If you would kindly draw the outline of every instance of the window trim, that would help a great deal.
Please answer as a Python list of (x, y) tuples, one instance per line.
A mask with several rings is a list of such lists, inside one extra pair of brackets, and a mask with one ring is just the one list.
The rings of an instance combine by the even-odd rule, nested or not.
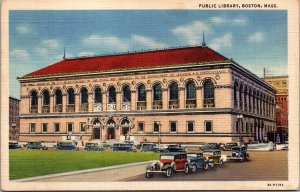
[[(29, 133), (36, 133), (36, 123), (29, 123)], [(34, 125), (34, 131), (30, 130), (32, 129), (32, 125)]]
[[(186, 132), (189, 133), (195, 133), (195, 121), (186, 121)], [(193, 131), (189, 131), (188, 126), (189, 123), (192, 123), (193, 125)]]
[[(61, 129), (60, 130), (61, 126), (60, 123), (56, 122), (54, 123), (53, 132), (55, 133), (59, 133)], [(56, 131), (56, 127), (55, 126), (56, 124), (59, 125), (59, 131)]]
[[(48, 123), (41, 123), (41, 132), (43, 133), (47, 133), (48, 131)], [(46, 125), (47, 130), (45, 132), (44, 129), (44, 125)]]
[(153, 124), (153, 128), (152, 132), (154, 133), (158, 133), (161, 132), (160, 128), (162, 127), (158, 126), (159, 131), (158, 129), (158, 131), (154, 131), (154, 127), (155, 123), (160, 124), (158, 123), (162, 124), (161, 123), (160, 121), (154, 121)]
[[(137, 132), (142, 133), (144, 133), (145, 129), (145, 122), (143, 121), (138, 121), (137, 124), (137, 130), (138, 128)], [(139, 124), (142, 123), (143, 125), (143, 130), (141, 130), (143, 131), (139, 130)]]
[[(177, 121), (169, 121), (169, 132), (172, 133), (177, 133), (178, 132), (177, 129), (178, 126), (176, 125), (178, 124)], [(175, 123), (176, 127), (176, 131), (175, 132), (171, 130), (171, 124), (174, 123)]]
[[(213, 133), (213, 121), (211, 120), (205, 120), (204, 123), (204, 132), (207, 133)], [(211, 123), (211, 131), (207, 131), (206, 128), (206, 123), (209, 122)]]
[(72, 124), (72, 129), (71, 133), (75, 132), (74, 131), (74, 123), (72, 122), (67, 122), (66, 125), (66, 133), (70, 133), (68, 130), (68, 124)]
[(82, 130), (82, 126), (80, 125), (84, 124), (86, 127), (86, 122), (79, 122), (79, 127), (80, 131), (79, 129), (80, 133), (85, 133), (86, 131), (86, 130), (85, 128), (83, 132)]

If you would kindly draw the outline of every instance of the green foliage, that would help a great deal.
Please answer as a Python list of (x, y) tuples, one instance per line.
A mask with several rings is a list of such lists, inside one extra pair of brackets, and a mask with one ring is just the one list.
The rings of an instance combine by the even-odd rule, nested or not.
[(160, 154), (156, 153), (130, 152), (98, 152), (76, 151), (69, 151), (39, 150), (9, 150), (9, 175), (10, 179), (16, 179), (37, 176), (59, 173), (78, 170), (103, 167), (136, 162), (140, 162), (158, 159)]

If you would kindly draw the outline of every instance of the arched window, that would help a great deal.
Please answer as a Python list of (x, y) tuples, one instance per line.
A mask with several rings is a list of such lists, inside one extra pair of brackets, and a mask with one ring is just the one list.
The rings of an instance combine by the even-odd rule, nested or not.
[(214, 85), (212, 81), (210, 80), (206, 80), (208, 81), (205, 81), (203, 85), (204, 89), (204, 106), (207, 107), (214, 107)]
[(235, 82), (234, 87), (234, 108), (237, 108), (238, 104), (237, 103), (237, 96), (238, 86), (237, 82)]
[(43, 106), (49, 106), (50, 102), (50, 98), (49, 91), (48, 90), (44, 90), (42, 94), (43, 96)]
[(247, 107), (247, 90), (248, 92), (247, 86), (245, 86), (244, 93), (244, 110), (247, 111), (248, 110)]
[(256, 96), (256, 92), (257, 91), (253, 90), (252, 98), (253, 102), (252, 103), (253, 107), (253, 111), (251, 112), (255, 113), (256, 111), (255, 112), (256, 108), (255, 106), (256, 104), (256, 98), (255, 100)]
[(170, 84), (169, 89), (169, 100), (172, 101), (177, 101), (178, 99), (178, 84), (175, 82), (174, 82)]
[(67, 91), (67, 99), (68, 103), (66, 104), (70, 105), (74, 105), (75, 103), (75, 97), (74, 90), (71, 88), (70, 87)]
[(62, 103), (62, 91), (59, 89), (55, 91), (55, 105), (61, 105)]
[(94, 89), (94, 103), (102, 103), (102, 92), (101, 88), (97, 87)]
[(108, 89), (108, 95), (109, 99), (108, 97), (108, 103), (115, 103), (116, 101), (116, 90), (114, 86), (110, 86)]
[(38, 105), (38, 101), (37, 92), (36, 91), (32, 91), (30, 96), (31, 100), (31, 107), (36, 107)]
[(124, 86), (122, 90), (123, 96), (122, 101), (125, 102), (130, 102), (131, 100), (131, 91), (129, 86), (127, 85), (125, 86)]
[(239, 105), (241, 111), (243, 108), (243, 99), (242, 94), (243, 90), (243, 86), (241, 84), (239, 92), (239, 103), (240, 107)]
[(145, 86), (146, 85), (142, 84), (138, 86), (138, 101), (146, 101), (146, 91)]
[(161, 85), (157, 83), (157, 85), (156, 83), (153, 87), (153, 100), (156, 101), (161, 101), (162, 99), (162, 90)]
[(82, 88), (80, 94), (81, 92), (81, 104), (87, 104), (88, 102), (88, 90), (86, 88)]
[(192, 100), (196, 99), (196, 90), (195, 83), (193, 81), (189, 81), (186, 85), (186, 99), (188, 100)]

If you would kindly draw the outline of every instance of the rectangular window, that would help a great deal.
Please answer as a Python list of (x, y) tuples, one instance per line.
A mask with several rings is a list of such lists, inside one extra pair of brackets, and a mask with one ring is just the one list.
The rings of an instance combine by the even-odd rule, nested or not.
[(177, 122), (171, 122), (169, 123), (170, 127), (170, 133), (176, 133), (177, 131)]
[(194, 132), (194, 122), (192, 121), (188, 121), (187, 124), (187, 132), (190, 133)]
[(213, 126), (212, 125), (212, 121), (205, 121), (204, 124), (205, 128), (205, 132), (208, 133), (212, 133)]
[(46, 123), (42, 123), (42, 133), (46, 133), (47, 132), (48, 124)]
[(80, 132), (85, 132), (86, 124), (86, 122), (81, 122), (80, 125)]
[(35, 123), (30, 123), (29, 126), (29, 132), (31, 133), (35, 133), (36, 125)]
[(72, 133), (73, 131), (73, 123), (67, 123), (67, 131), (68, 133)]
[(144, 132), (144, 122), (138, 122), (138, 132)]
[(282, 81), (282, 86), (286, 87), (287, 85), (286, 81)]
[(156, 133), (160, 131), (160, 122), (154, 122), (153, 125), (153, 132), (155, 133), (156, 131)]
[(60, 132), (60, 124), (58, 123), (54, 123), (54, 132)]

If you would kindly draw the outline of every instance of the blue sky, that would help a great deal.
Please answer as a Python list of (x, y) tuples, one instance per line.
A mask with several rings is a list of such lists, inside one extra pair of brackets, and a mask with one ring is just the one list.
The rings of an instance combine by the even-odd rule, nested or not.
[(267, 75), (287, 75), (287, 11), (221, 10), (139, 10), (134, 11), (106, 10), (97, 11), (10, 11), (9, 18), (9, 43), (10, 58), (9, 62), (10, 88), (9, 95), (19, 99), (20, 95), (19, 83), (16, 78), (61, 60), (65, 46), (67, 57), (94, 55), (143, 50), (202, 44), (202, 31), (205, 30), (205, 40), (207, 45), (225, 56), (234, 60), (259, 76), (262, 76), (264, 66), (267, 70)]

